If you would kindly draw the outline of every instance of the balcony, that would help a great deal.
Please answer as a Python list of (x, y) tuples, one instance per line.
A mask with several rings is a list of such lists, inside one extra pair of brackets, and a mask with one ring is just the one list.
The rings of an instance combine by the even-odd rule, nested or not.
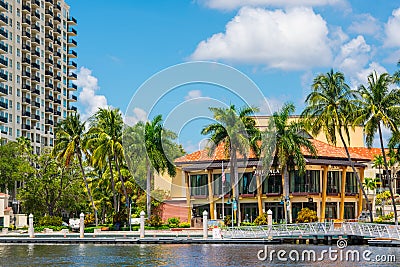
[(31, 64), (31, 60), (28, 58), (23, 58), (22, 60), (22, 64), (29, 64), (30, 65)]
[(8, 95), (8, 89), (0, 86), (0, 95)]
[(76, 58), (77, 57), (77, 53), (73, 50), (69, 50), (68, 53), (68, 57), (72, 58)]
[(32, 81), (35, 82), (40, 83), (40, 77), (36, 76), (32, 78)]
[(41, 16), (40, 17), (40, 12), (35, 12), (32, 16), (33, 19), (37, 19), (40, 20)]
[(22, 36), (25, 40), (25, 38), (30, 38), (31, 36), (31, 34), (29, 32), (25, 31), (23, 31)]
[(32, 47), (26, 44), (23, 44), (22, 47), (22, 49), (30, 52), (31, 48)]
[(57, 46), (61, 46), (61, 41), (58, 39), (54, 39), (54, 45)]
[(57, 16), (55, 16), (54, 18), (54, 22), (55, 21), (59, 23), (61, 23), (61, 18)]
[(76, 87), (78, 86), (72, 83), (69, 83), (68, 85), (68, 89), (71, 90), (77, 90), (78, 88)]
[(40, 6), (40, 1), (36, 0), (34, 0), (33, 2), (32, 0), (31, 6), (37, 8), (41, 7)]
[(61, 111), (59, 111), (55, 110), (53, 114), (56, 116), (61, 116)]
[(46, 9), (45, 11), (45, 15), (48, 16), (52, 17), (53, 15), (54, 17), (54, 12), (53, 14), (52, 10)]
[(56, 80), (61, 81), (61, 76), (58, 75), (53, 78)]
[[(26, 104), (30, 104), (31, 102), (30, 98), (25, 98), (27, 97), (23, 98), (23, 104), (26, 103)], [(28, 116), (30, 116), (29, 114)]]
[(7, 53), (8, 53), (8, 47), (0, 43), (0, 54)]
[(32, 41), (32, 43), (37, 43), (35, 44), (40, 45), (41, 41), (40, 43), (40, 39), (35, 37)]
[[(61, 99), (56, 99), (55, 98), (54, 103), (59, 104), (61, 104)], [(61, 92), (61, 89), (60, 90)]]
[(0, 39), (7, 39), (8, 37), (8, 33), (2, 29), (0, 29)]
[(0, 122), (7, 123), (8, 121), (8, 117), (1, 115), (0, 116)]
[(8, 107), (8, 103), (1, 101), (0, 102), (0, 108), (5, 109), (9, 108)]
[(31, 115), (32, 114), (28, 111), (24, 111), (22, 114), (22, 117), (30, 117)]
[(36, 121), (40, 120), (40, 115), (32, 114), (31, 115), (31, 119)]
[(58, 4), (56, 4), (55, 7), (55, 9), (61, 11), (61, 6)]
[(38, 89), (33, 89), (32, 87), (31, 94), (34, 95), (40, 95), (40, 90)]
[(36, 25), (32, 25), (31, 28), (31, 32), (37, 33), (40, 32), (40, 27), (39, 26), (35, 24)]
[(62, 30), (58, 28), (57, 28), (54, 33), (60, 35), (62, 34)]
[(41, 56), (39, 51), (35, 50), (33, 51), (32, 52), (32, 57), (40, 57)]
[(30, 26), (31, 22), (31, 20), (27, 18), (24, 18), (22, 21), (22, 25), (25, 26)]
[(8, 20), (2, 13), (0, 16), (0, 25), (4, 26), (7, 25), (8, 25)]
[(36, 101), (32, 101), (32, 103), (33, 107), (40, 108), (40, 103)]
[(77, 67), (77, 63), (76, 63), (73, 61), (69, 61), (68, 63), (68, 67), (71, 69), (76, 69)]
[(53, 0), (45, 0), (45, 5), (48, 6), (52, 6), (53, 4)]
[(73, 39), (71, 37), (68, 41), (68, 45), (71, 47), (76, 47), (77, 46), (77, 42)]
[(45, 124), (50, 125), (54, 125), (54, 124), (53, 120), (46, 119), (45, 122)]
[(70, 73), (68, 77), (70, 80), (76, 80), (77, 78), (77, 74), (73, 73)]
[(32, 68), (39, 70), (40, 70), (40, 65), (34, 62), (31, 64)]
[(68, 24), (71, 25), (76, 25), (77, 24), (77, 20), (73, 17), (69, 17), (68, 20)]
[(57, 63), (56, 65), (55, 63), (55, 68), (60, 69), (61, 69), (61, 64)]
[(69, 28), (68, 31), (68, 35), (71, 36), (76, 36), (77, 35), (77, 31), (73, 28)]
[(8, 10), (8, 4), (6, 3), (2, 0), (0, 0), (0, 11), (4, 12)]
[(31, 86), (27, 84), (23, 84), (22, 89), (24, 91), (30, 91), (31, 87)]
[(54, 57), (57, 58), (61, 58), (61, 53), (57, 51), (57, 52), (54, 53)]
[[(57, 93), (61, 93), (61, 88), (60, 87), (56, 87), (55, 89), (54, 87), (54, 91), (59, 92)], [(60, 99), (60, 103), (61, 105), (61, 101)], [(58, 99), (57, 98), (57, 100), (58, 100)], [(57, 104), (57, 101), (56, 102)]]
[(8, 61), (1, 58), (0, 59), (0, 68), (6, 68), (8, 65)]
[(26, 124), (22, 124), (22, 130), (31, 130), (31, 126)]
[(53, 65), (54, 63), (54, 61), (52, 59), (48, 58), (46, 58), (45, 63), (46, 65), (49, 64)]
[(77, 107), (73, 106), (71, 106), (67, 109), (71, 111), (77, 112)]
[(45, 27), (48, 28), (53, 28), (54, 26), (52, 22), (49, 21), (45, 23)]
[(31, 73), (26, 71), (23, 71), (22, 73), (22, 77), (26, 78), (30, 78), (31, 77)]
[(30, 6), (26, 5), (23, 5), (22, 8), (22, 12), (25, 13), (30, 13), (31, 11), (31, 10)]
[(46, 100), (54, 101), (52, 100), (54, 99), (52, 95), (46, 95), (45, 97), (45, 101)]
[(53, 77), (54, 74), (53, 71), (47, 70), (45, 72), (45, 76), (49, 76)]
[(47, 39), (53, 41), (54, 39), (52, 35), (48, 34), (46, 34), (45, 37)]
[(8, 78), (7, 74), (3, 73), (0, 72), (0, 81), (6, 82), (8, 79)]
[(49, 107), (46, 107), (45, 110), (46, 113), (53, 113), (54, 112), (53, 108)]
[(77, 96), (75, 95), (71, 95), (70, 101), (72, 102), (76, 102), (77, 100)]

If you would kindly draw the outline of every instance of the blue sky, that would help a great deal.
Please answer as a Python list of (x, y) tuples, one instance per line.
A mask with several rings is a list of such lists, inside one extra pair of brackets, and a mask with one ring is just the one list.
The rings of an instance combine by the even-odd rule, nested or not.
[[(397, 68), (396, 64), (400, 59), (400, 2), (388, 0), (377, 1), (369, 0), (297, 0), (180, 0), (158, 1), (153, 0), (117, 1), (94, 1), (66, 0), (71, 7), (71, 15), (77, 19), (78, 62), (78, 108), (85, 119), (99, 108), (109, 105), (125, 111), (135, 91), (151, 76), (167, 67), (192, 60), (208, 60), (220, 62), (237, 68), (255, 82), (264, 94), (273, 110), (279, 108), (284, 102), (291, 101), (296, 104), (298, 114), (304, 106), (304, 99), (316, 74), (327, 72), (332, 68), (344, 72), (349, 83), (354, 87), (365, 82), (367, 75), (373, 71), (393, 73)], [(216, 87), (201, 85), (185, 86), (168, 97), (158, 111), (165, 114), (184, 101), (196, 97), (216, 98), (229, 104), (238, 102)], [(190, 151), (197, 149), (198, 143), (202, 138), (198, 132), (207, 121), (201, 120), (187, 125), (180, 141)], [(189, 134), (196, 127), (195, 134)], [(143, 117), (148, 114), (136, 114)]]

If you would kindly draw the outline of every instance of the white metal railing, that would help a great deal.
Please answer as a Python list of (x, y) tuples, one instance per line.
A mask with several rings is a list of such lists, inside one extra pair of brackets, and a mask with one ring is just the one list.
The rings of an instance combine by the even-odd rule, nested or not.
[(326, 222), (314, 222), (312, 223), (290, 224), (280, 224), (269, 226), (254, 226), (232, 227), (224, 229), (223, 233), (225, 238), (244, 238), (293, 237), (311, 235), (354, 235), (372, 238), (378, 237), (381, 238), (387, 238), (400, 239), (400, 226), (392, 225), (349, 222), (338, 223)]

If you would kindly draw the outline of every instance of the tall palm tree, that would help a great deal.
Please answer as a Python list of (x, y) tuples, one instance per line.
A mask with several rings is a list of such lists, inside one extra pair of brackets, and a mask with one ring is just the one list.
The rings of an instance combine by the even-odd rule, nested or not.
[(95, 215), (96, 221), (96, 225), (98, 224), (97, 215), (97, 210), (94, 203), (90, 188), (88, 183), (83, 164), (83, 154), (85, 151), (86, 134), (85, 129), (85, 123), (80, 120), (80, 115), (76, 113), (67, 116), (67, 118), (57, 125), (56, 130), (56, 140), (55, 145), (53, 151), (53, 155), (55, 155), (59, 161), (63, 163), (68, 168), (75, 158), (77, 158), (89, 199), (91, 203), (93, 211)]
[(355, 125), (364, 124), (364, 132), (366, 136), (366, 143), (368, 147), (372, 147), (375, 134), (378, 131), (383, 159), (386, 172), (386, 179), (389, 184), (389, 190), (391, 195), (392, 203), (394, 210), (395, 223), (398, 224), (397, 211), (392, 186), (392, 180), (389, 171), (383, 139), (382, 132), (382, 126), (389, 128), (393, 132), (399, 132), (396, 123), (400, 114), (400, 89), (390, 89), (390, 85), (394, 82), (393, 78), (387, 73), (379, 75), (375, 71), (368, 76), (368, 86), (360, 85), (358, 91), (361, 97), (357, 102), (357, 108), (356, 115), (357, 117), (354, 121)]
[[(380, 180), (381, 179), (376, 178), (372, 178), (366, 177), (363, 184), (364, 188), (370, 191), (374, 191), (377, 187)], [(373, 193), (372, 210), (375, 211), (375, 204), (376, 194), (375, 192)]]
[(104, 164), (108, 164), (113, 195), (114, 210), (117, 206), (115, 187), (115, 182), (113, 172), (113, 163), (116, 168), (123, 192), (125, 197), (126, 207), (129, 207), (129, 199), (125, 185), (124, 179), (123, 179), (120, 168), (122, 163), (123, 154), (122, 141), (122, 136), (123, 122), (121, 114), (118, 109), (100, 108), (91, 119), (91, 127), (89, 131), (93, 136), (88, 144), (93, 148), (92, 155), (92, 163), (104, 169)]
[[(370, 212), (370, 220), (373, 222), (372, 209), (360, 178), (355, 168), (347, 146), (350, 142), (349, 128), (353, 125), (352, 116), (355, 110), (354, 101), (356, 97), (356, 93), (346, 84), (344, 75), (340, 72), (334, 72), (332, 69), (329, 73), (318, 75), (314, 80), (312, 86), (312, 91), (307, 97), (305, 101), (307, 105), (302, 114), (306, 121), (308, 127), (314, 136), (323, 131), (329, 143), (337, 145), (337, 132), (344, 147), (349, 162), (356, 177), (357, 181), (365, 199), (367, 207)], [(347, 143), (344, 136), (346, 136)]]
[(168, 174), (171, 177), (176, 175), (176, 169), (174, 164), (170, 160), (167, 156), (167, 151), (168, 147), (174, 146), (172, 140), (176, 139), (176, 134), (164, 128), (162, 124), (162, 115), (157, 115), (152, 121), (148, 121), (144, 126), (144, 141), (146, 152), (147, 157), (146, 158), (147, 172), (146, 183), (147, 193), (146, 204), (148, 215), (151, 216), (151, 183), (152, 177), (154, 170), (158, 173), (163, 174), (166, 170)]
[[(272, 120), (270, 120), (267, 131), (272, 128), (275, 134), (274, 155), (274, 159), (275, 165), (280, 165), (280, 171), (283, 177), (284, 183), (284, 188), (285, 202), (286, 204), (289, 196), (289, 170), (293, 170), (297, 167), (300, 173), (304, 173), (306, 168), (306, 162), (301, 149), (304, 149), (314, 156), (317, 156), (317, 151), (311, 141), (304, 135), (305, 127), (304, 121), (289, 121), (290, 116), (295, 112), (295, 106), (291, 103), (285, 103), (281, 110), (273, 113)], [(290, 209), (286, 209), (285, 216), (287, 222), (290, 222)], [(270, 152), (265, 152), (264, 145), (262, 154), (267, 154)], [(270, 137), (270, 131), (265, 133)], [(267, 151), (271, 151), (271, 149), (267, 147)], [(267, 140), (269, 138), (263, 138), (263, 140)]]
[[(260, 137), (258, 128), (256, 128), (254, 118), (248, 117), (258, 111), (258, 108), (250, 107), (244, 107), (237, 111), (235, 106), (232, 105), (228, 108), (209, 108), (213, 113), (214, 118), (217, 122), (204, 127), (201, 132), (204, 135), (211, 135), (209, 139), (213, 142), (209, 148), (209, 155), (213, 154), (218, 145), (223, 144), (226, 156), (229, 156), (230, 160), (230, 176), (232, 180), (233, 189), (235, 201), (239, 201), (238, 179), (237, 154), (238, 152), (246, 158), (251, 148), (257, 153), (260, 152), (256, 142)], [(239, 207), (237, 216), (238, 225), (240, 222), (240, 209)]]

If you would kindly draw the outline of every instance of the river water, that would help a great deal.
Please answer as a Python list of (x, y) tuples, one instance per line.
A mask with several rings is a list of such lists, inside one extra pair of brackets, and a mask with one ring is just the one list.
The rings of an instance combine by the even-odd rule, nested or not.
[[(69, 245), (24, 245), (0, 245), (0, 266), (191, 266), (195, 267), (210, 266), (331, 266), (400, 266), (400, 248), (392, 247), (350, 246), (339, 250), (336, 246), (292, 245), (245, 245), (228, 245), (224, 244), (212, 245), (157, 244), (135, 245), (97, 245), (91, 244)], [(358, 261), (356, 253), (360, 257)]]

